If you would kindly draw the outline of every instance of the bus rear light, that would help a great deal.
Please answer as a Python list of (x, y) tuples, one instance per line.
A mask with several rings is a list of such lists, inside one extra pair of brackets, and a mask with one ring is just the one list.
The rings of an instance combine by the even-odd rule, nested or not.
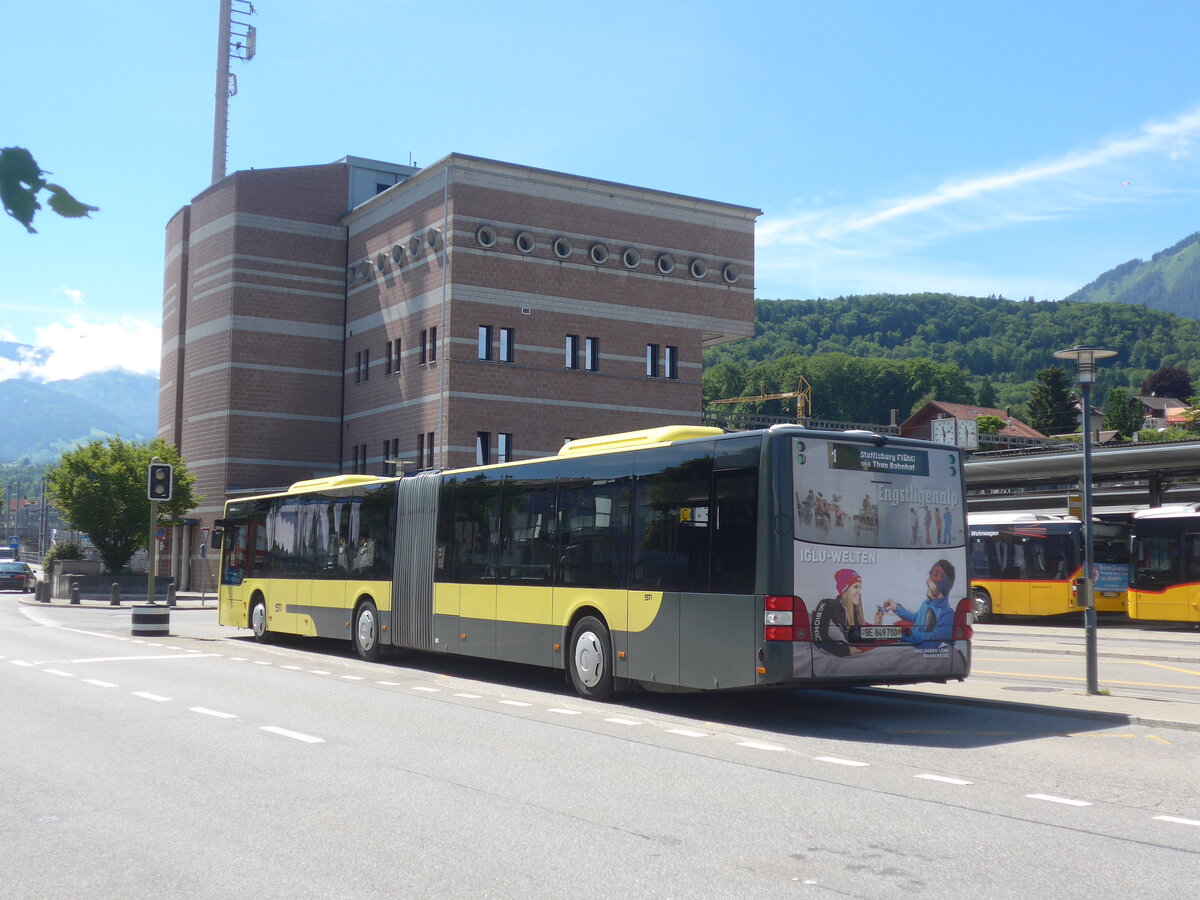
[(778, 642), (808, 640), (809, 622), (807, 610), (801, 597), (787, 595), (765, 595), (764, 600), (764, 640)]
[(971, 598), (962, 598), (957, 603), (954, 616), (952, 633), (954, 640), (970, 640), (973, 636), (973, 629), (971, 623), (973, 619), (973, 606)]

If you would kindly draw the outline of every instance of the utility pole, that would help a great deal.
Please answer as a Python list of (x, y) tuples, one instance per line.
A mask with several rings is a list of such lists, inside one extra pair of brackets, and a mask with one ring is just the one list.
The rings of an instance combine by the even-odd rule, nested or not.
[(254, 57), (256, 50), (256, 28), (248, 23), (233, 19), (234, 14), (248, 16), (256, 14), (251, 0), (220, 0), (215, 98), (214, 134), (212, 162), (212, 184), (225, 178), (227, 160), (229, 100), (237, 94), (237, 78), (230, 70), (231, 59), (236, 58), (248, 62)]

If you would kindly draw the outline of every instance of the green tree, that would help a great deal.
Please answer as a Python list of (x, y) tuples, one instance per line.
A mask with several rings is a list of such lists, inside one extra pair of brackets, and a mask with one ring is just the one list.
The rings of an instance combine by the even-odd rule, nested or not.
[(32, 224), (35, 212), (42, 207), (37, 195), (44, 190), (49, 194), (47, 202), (52, 210), (61, 216), (70, 218), (84, 217), (99, 208), (79, 202), (64, 187), (47, 182), (42, 176), (50, 173), (43, 171), (28, 150), (20, 147), (0, 148), (0, 199), (6, 212), (24, 225), (29, 233), (37, 233)]
[(150, 527), (150, 504), (146, 494), (148, 466), (154, 457), (174, 466), (174, 488), (172, 501), (157, 503), (158, 524), (182, 515), (197, 504), (200, 498), (194, 492), (195, 477), (187, 469), (176, 448), (159, 438), (149, 442), (128, 442), (116, 436), (105, 441), (95, 440), (63, 455), (47, 472), (47, 491), (50, 499), (72, 526), (89, 535), (109, 572), (119, 572), (138, 549), (146, 545)]
[(990, 377), (984, 376), (980, 385), (977, 402), (979, 406), (987, 408), (996, 408), (996, 393)]
[(977, 417), (977, 426), (979, 434), (998, 434), (1005, 426), (1005, 421), (999, 417), (988, 415), (982, 415)]
[(1109, 389), (1106, 399), (1102, 427), (1117, 431), (1124, 439), (1129, 439), (1141, 429), (1143, 420), (1140, 404), (1124, 387), (1117, 386)]
[(1076, 429), (1076, 407), (1067, 374), (1062, 367), (1052, 366), (1036, 372), (1036, 383), (1031, 394), (1028, 406), (1029, 425), (1046, 435), (1069, 433)]

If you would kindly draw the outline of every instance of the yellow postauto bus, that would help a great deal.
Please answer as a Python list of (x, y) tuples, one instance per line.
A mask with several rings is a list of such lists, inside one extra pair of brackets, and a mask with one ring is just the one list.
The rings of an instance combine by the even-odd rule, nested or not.
[[(1031, 513), (985, 513), (968, 515), (972, 594), (974, 621), (982, 622), (997, 616), (1050, 616), (1082, 611), (1082, 598), (1078, 596), (1076, 582), (1084, 572), (1084, 530), (1079, 518)], [(1098, 612), (1124, 612), (1128, 601), (1129, 554), (1129, 529), (1127, 525), (1095, 521), (1093, 525), (1094, 581), (1094, 602)]]
[(1173, 504), (1134, 512), (1129, 605), (1129, 616), (1136, 620), (1200, 622), (1200, 504)]
[[(726, 435), (720, 429), (677, 426), (571, 441), (554, 457), (390, 478), (346, 475), (301, 482), (282, 492), (229, 500), (218, 526), (222, 543), (219, 622), (248, 630), (261, 642), (283, 634), (344, 638), (368, 661), (389, 646), (504, 660), (561, 669), (581, 696), (604, 700), (619, 689), (698, 690), (962, 680), (971, 666), (962, 458), (954, 447), (863, 432), (824, 432), (789, 426)], [(918, 540), (910, 522), (936, 508), (942, 523), (937, 535)]]

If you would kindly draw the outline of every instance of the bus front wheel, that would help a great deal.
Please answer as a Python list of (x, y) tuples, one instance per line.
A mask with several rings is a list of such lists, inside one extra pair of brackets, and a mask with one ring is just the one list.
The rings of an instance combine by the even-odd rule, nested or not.
[(979, 623), (986, 622), (994, 618), (991, 601), (989, 595), (984, 591), (975, 589), (972, 593), (972, 613), (974, 622)]
[(377, 609), (372, 601), (365, 601), (357, 610), (354, 621), (353, 638), (356, 652), (362, 660), (374, 662), (380, 657), (379, 620)]
[(249, 616), (249, 624), (255, 640), (260, 643), (269, 643), (272, 638), (267, 626), (266, 608), (264, 599), (260, 596), (252, 600)]
[(568, 663), (572, 684), (579, 695), (587, 699), (602, 701), (612, 698), (615, 689), (612, 646), (609, 631), (598, 618), (587, 616), (578, 621), (572, 631), (569, 647), (571, 656)]

